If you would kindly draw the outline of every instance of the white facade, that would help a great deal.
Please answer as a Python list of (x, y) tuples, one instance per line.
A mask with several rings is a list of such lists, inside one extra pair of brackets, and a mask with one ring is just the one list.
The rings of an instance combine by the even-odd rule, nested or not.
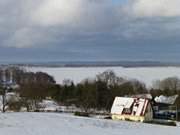
[(132, 98), (120, 97), (116, 97), (114, 101), (113, 105), (111, 109), (112, 118), (115, 119), (126, 120), (139, 121), (143, 122), (144, 121), (148, 121), (152, 120), (153, 116), (153, 113), (151, 105), (149, 100), (148, 99), (138, 98)]

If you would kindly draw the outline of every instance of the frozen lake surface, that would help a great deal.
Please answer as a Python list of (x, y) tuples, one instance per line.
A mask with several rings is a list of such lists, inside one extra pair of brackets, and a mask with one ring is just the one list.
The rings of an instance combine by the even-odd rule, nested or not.
[(61, 84), (62, 83), (64, 79), (68, 79), (72, 80), (76, 83), (78, 83), (87, 78), (93, 78), (98, 74), (103, 72), (107, 70), (113, 70), (117, 75), (121, 77), (133, 79), (137, 79), (143, 82), (149, 87), (151, 87), (154, 80), (161, 80), (166, 78), (169, 77), (180, 77), (180, 67), (134, 67), (130, 68), (118, 67), (75, 67), (77, 68), (71, 67), (55, 67), (57, 68), (49, 67), (29, 67), (25, 69), (35, 72), (36, 72), (40, 71), (45, 72), (51, 75), (55, 78), (56, 82)]

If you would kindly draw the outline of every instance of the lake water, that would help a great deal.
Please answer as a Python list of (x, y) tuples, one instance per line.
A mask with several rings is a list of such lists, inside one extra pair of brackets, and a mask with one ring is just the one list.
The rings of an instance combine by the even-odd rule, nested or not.
[(54, 77), (57, 83), (61, 84), (65, 79), (69, 79), (74, 81), (74, 83), (78, 83), (87, 78), (93, 78), (98, 74), (103, 72), (107, 70), (113, 70), (117, 75), (121, 77), (133, 79), (137, 79), (140, 81), (144, 82), (147, 86), (147, 87), (151, 87), (154, 80), (161, 80), (166, 78), (169, 77), (180, 77), (180, 67), (134, 67), (130, 68), (118, 67), (75, 67), (77, 68), (71, 67), (27, 67), (26, 69), (29, 71), (35, 72), (42, 71), (40, 72), (45, 72)]

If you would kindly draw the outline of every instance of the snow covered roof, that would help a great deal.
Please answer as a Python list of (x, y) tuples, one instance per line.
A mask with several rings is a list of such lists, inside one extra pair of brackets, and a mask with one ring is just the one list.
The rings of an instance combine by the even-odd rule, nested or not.
[(159, 96), (155, 97), (155, 102), (159, 103), (170, 104), (174, 104), (176, 100), (178, 97), (178, 95), (170, 96), (168, 97), (166, 96), (161, 95), (158, 97)]
[(132, 98), (118, 97), (116, 97), (114, 101), (112, 109), (111, 108), (111, 113), (114, 113), (112, 114), (116, 113), (121, 114), (124, 108), (130, 108), (132, 105), (134, 101), (134, 99)]
[(123, 111), (126, 109), (130, 110), (129, 111), (128, 114), (131, 115), (133, 115), (140, 116), (145, 114), (145, 111), (148, 104), (149, 100), (141, 98), (134, 98), (120, 97), (116, 97), (114, 101), (113, 105), (111, 109), (111, 114), (117, 114), (122, 115), (123, 113), (127, 113)]

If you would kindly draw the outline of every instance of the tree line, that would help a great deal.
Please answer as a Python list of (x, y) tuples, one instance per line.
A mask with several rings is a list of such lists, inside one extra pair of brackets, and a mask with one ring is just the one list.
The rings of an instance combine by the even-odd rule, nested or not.
[[(20, 86), (14, 90), (15, 89), (8, 89), (9, 92), (14, 91), (18, 96), (20, 100), (15, 100), (8, 103), (9, 107), (17, 111), (21, 107), (25, 107), (29, 111), (36, 110), (38, 107), (38, 103), (45, 99), (51, 99), (57, 101), (59, 104), (68, 106), (70, 105), (74, 105), (82, 109), (87, 112), (91, 109), (96, 109), (101, 110), (103, 109), (109, 111), (112, 105), (113, 101), (116, 96), (129, 96), (139, 94), (146, 94), (150, 93), (154, 97), (161, 95), (165, 95), (169, 96), (177, 94), (180, 95), (180, 79), (176, 77), (167, 78), (163, 80), (155, 81), (151, 89), (147, 89), (145, 84), (137, 80), (133, 79), (128, 79), (117, 76), (113, 71), (109, 70), (99, 74), (93, 79), (86, 79), (76, 85), (72, 80), (64, 80), (63, 84), (56, 84), (54, 78), (46, 73), (40, 72), (35, 73), (27, 71), (23, 69), (12, 67), (14, 68), (6, 69), (13, 71), (13, 80)], [(2, 87), (0, 87), (0, 94), (3, 95)], [(0, 70), (0, 78), (2, 78), (2, 70)], [(8, 73), (7, 71), (7, 76), (9, 76)]]

